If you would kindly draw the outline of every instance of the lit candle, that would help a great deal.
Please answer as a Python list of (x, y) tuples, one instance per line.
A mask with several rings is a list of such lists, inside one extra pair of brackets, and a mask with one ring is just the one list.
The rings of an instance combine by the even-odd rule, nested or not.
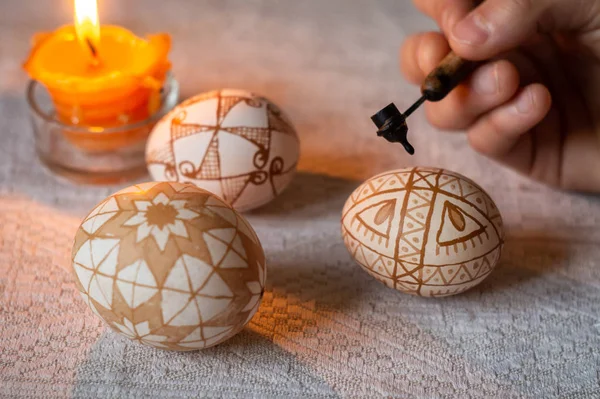
[[(154, 113), (160, 105), (160, 92), (170, 66), (168, 55), (170, 48), (170, 37), (166, 34), (151, 35), (145, 40), (118, 26), (100, 26), (98, 16), (96, 0), (75, 0), (75, 26), (65, 26), (51, 33), (44, 33), (35, 35), (32, 52), (23, 66), (31, 78), (40, 82), (46, 87), (53, 101), (57, 117), (61, 122), (73, 125), (100, 127), (104, 128), (125, 125), (144, 120)], [(82, 148), (104, 150), (119, 147), (116, 139), (94, 143), (93, 138), (80, 138), (71, 139)], [(122, 142), (125, 136), (117, 140)]]

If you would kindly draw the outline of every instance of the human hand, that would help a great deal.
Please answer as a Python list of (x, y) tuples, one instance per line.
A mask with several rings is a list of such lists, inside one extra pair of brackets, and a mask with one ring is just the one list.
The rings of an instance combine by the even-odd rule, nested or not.
[(419, 84), (450, 50), (467, 60), (489, 60), (479, 67), (467, 81), (456, 88), (441, 102), (426, 104), (427, 117), (433, 125), (446, 130), (466, 130), (469, 143), (475, 150), (503, 163), (526, 175), (547, 184), (565, 189), (594, 192), (600, 192), (600, 0), (486, 0), (471, 11), (471, 0), (414, 0), (417, 7), (436, 21), (443, 33), (431, 32), (414, 35), (408, 38), (401, 51), (401, 69), (410, 81)]

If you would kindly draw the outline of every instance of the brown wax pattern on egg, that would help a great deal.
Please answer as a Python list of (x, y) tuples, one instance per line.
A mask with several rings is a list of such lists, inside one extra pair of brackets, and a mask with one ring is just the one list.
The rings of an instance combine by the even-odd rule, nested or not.
[(158, 348), (183, 351), (206, 348), (222, 342), (238, 333), (256, 312), (263, 294), (266, 274), (264, 253), (257, 236), (246, 220), (218, 197), (193, 185), (173, 182), (139, 184), (127, 188), (105, 199), (85, 218), (76, 234), (72, 253), (73, 269), (77, 286), (89, 307), (113, 329), (120, 334), (144, 344)]
[(148, 140), (146, 160), (151, 176), (158, 181), (175, 181), (192, 183), (214, 193), (238, 210), (243, 211), (261, 206), (278, 196), (290, 183), (295, 173), (299, 157), (299, 138), (290, 120), (276, 105), (264, 98), (243, 90), (226, 89), (200, 94), (185, 101), (160, 120), (153, 130)]
[(352, 193), (344, 206), (342, 218), (342, 233), (345, 244), (354, 259), (370, 274), (388, 286), (410, 294), (433, 297), (457, 294), (477, 285), (490, 274), (500, 258), (504, 235), (500, 213), (490, 197), (476, 184), (462, 175), (442, 169), (418, 167), (386, 172), (369, 179)]
[(447, 201), (445, 205), (448, 209), (449, 215), (448, 213), (449, 218), (454, 226), (458, 231), (463, 231), (465, 227), (465, 219), (461, 212), (459, 211), (457, 207), (448, 202)]

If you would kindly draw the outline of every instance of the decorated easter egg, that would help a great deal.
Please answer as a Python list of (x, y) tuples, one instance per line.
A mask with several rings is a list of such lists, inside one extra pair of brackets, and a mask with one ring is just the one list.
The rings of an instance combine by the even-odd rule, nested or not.
[(186, 100), (163, 118), (154, 128), (148, 140), (146, 152), (146, 160), (149, 171), (154, 180), (192, 183), (217, 195), (238, 210), (243, 211), (261, 206), (273, 199), (287, 187), (294, 175), (299, 156), (299, 139), (291, 123), (278, 107), (268, 100), (243, 90), (221, 90), (201, 94)]
[(247, 221), (227, 204), (214, 195), (193, 185), (174, 182), (138, 184), (120, 191), (101, 202), (84, 220), (77, 231), (72, 252), (72, 264), (78, 288), (89, 307), (116, 332), (141, 343), (157, 348), (184, 351), (205, 348), (221, 343), (239, 332), (255, 313), (262, 297), (265, 280), (265, 259), (262, 247), (255, 233)]
[(500, 258), (504, 235), (501, 215), (491, 198), (475, 183), (462, 175), (441, 169), (417, 167), (390, 171), (370, 178), (354, 191), (345, 203), (342, 219), (342, 233), (345, 244), (353, 257), (368, 273), (388, 286), (407, 293), (428, 297), (447, 296), (462, 292), (478, 284), (490, 274)]

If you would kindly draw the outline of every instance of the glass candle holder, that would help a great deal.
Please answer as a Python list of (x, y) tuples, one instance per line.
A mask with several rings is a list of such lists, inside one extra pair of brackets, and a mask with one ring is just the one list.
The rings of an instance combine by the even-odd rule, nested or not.
[(33, 80), (28, 84), (27, 97), (37, 153), (41, 161), (54, 173), (80, 183), (97, 184), (109, 184), (133, 179), (146, 173), (145, 156), (145, 147), (147, 138), (155, 124), (178, 103), (179, 95), (179, 84), (170, 72), (166, 79), (160, 95), (160, 105), (155, 113), (144, 120), (112, 127), (71, 125), (58, 120), (53, 103), (47, 91), (39, 82)]

